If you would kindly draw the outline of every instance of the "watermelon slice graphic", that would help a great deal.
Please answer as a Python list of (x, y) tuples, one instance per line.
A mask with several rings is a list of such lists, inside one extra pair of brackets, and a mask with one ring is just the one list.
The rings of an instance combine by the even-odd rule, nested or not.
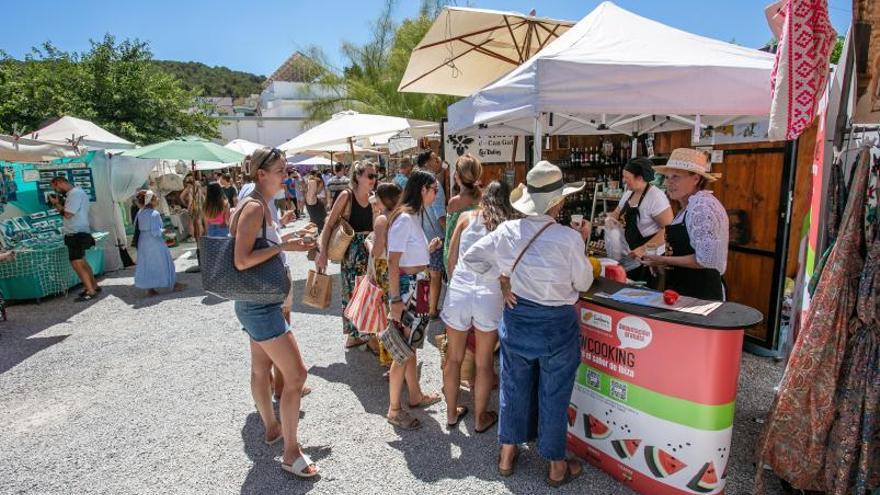
[(577, 407), (574, 403), (570, 403), (568, 409), (567, 414), (568, 412), (568, 422), (569, 426), (574, 426), (574, 425), (576, 421)]
[(589, 414), (584, 414), (584, 429), (586, 438), (597, 440), (604, 439), (610, 436), (611, 430), (606, 424)]
[(644, 450), (644, 454), (647, 465), (654, 476), (658, 478), (663, 478), (671, 475), (687, 467), (684, 463), (660, 448), (652, 446), (646, 446)]
[(611, 442), (613, 449), (620, 459), (628, 459), (634, 456), (641, 442), (641, 439), (621, 439), (619, 440), (615, 440)]
[(708, 493), (716, 489), (718, 485), (718, 480), (713, 462), (709, 462), (704, 464), (694, 477), (690, 481), (687, 485), (688, 488), (694, 491), (702, 493)]

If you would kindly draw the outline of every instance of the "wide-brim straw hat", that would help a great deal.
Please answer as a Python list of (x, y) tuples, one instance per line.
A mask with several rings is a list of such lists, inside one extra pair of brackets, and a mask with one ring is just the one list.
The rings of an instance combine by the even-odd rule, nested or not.
[(540, 161), (527, 173), (526, 184), (521, 184), (510, 193), (510, 200), (513, 208), (527, 216), (544, 215), (549, 209), (563, 201), (565, 197), (583, 190), (585, 182), (563, 183), (563, 173), (558, 167), (547, 161)]
[(714, 174), (710, 172), (711, 168), (708, 156), (705, 152), (688, 148), (678, 148), (672, 152), (667, 163), (662, 166), (655, 166), (654, 170), (662, 174), (677, 170), (695, 173), (705, 178), (710, 181), (715, 181), (721, 177), (721, 174)]

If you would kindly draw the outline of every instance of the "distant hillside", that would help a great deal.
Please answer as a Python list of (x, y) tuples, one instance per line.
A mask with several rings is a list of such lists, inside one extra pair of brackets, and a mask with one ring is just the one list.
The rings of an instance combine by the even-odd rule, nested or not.
[(263, 89), (263, 83), (266, 77), (240, 71), (234, 71), (224, 67), (210, 67), (202, 63), (194, 62), (162, 61), (155, 61), (162, 69), (178, 77), (187, 89), (201, 88), (203, 96), (230, 96), (234, 98), (245, 97), (254, 94), (259, 94)]

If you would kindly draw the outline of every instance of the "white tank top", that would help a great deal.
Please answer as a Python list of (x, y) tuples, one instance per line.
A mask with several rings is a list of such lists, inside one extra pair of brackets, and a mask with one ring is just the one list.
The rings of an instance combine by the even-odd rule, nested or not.
[(473, 219), (462, 233), (459, 242), (459, 257), (462, 258), (469, 248), (480, 239), (489, 234), (481, 214), (477, 213), (474, 219)]

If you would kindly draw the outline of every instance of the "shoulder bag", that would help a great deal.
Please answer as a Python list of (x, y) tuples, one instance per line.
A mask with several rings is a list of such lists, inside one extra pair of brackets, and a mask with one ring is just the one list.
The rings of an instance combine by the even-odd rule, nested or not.
[(327, 249), (327, 257), (329, 261), (340, 263), (344, 257), (354, 236), (354, 232), (349, 222), (351, 211), (351, 203), (354, 199), (354, 192), (348, 189), (349, 195), (345, 209), (347, 215), (339, 217), (332, 230)]
[[(234, 263), (235, 237), (203, 237), (199, 240), (201, 255), (201, 272), (204, 291), (224, 298), (239, 301), (264, 304), (283, 303), (290, 291), (291, 284), (287, 268), (284, 264), (281, 253), (256, 266), (243, 270), (238, 270)], [(266, 206), (260, 201), (263, 212), (263, 221), (262, 236), (255, 239), (253, 249), (256, 250), (270, 247), (276, 244), (266, 238)], [(234, 214), (230, 227), (236, 224), (243, 205), (251, 198), (247, 197)]]

